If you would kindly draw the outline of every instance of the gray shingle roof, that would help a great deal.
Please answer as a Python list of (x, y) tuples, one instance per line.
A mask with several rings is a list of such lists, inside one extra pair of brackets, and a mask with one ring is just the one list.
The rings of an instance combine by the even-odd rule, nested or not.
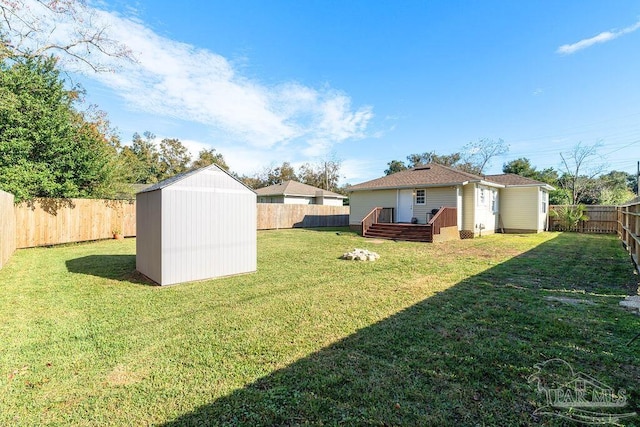
[(281, 183), (257, 189), (255, 191), (258, 196), (280, 196), (284, 195), (297, 196), (301, 196), (316, 197), (320, 191), (323, 197), (327, 197), (344, 199), (347, 197), (337, 193), (322, 189), (295, 181), (289, 180)]
[(486, 175), (486, 180), (494, 182), (508, 186), (543, 186), (552, 187), (545, 183), (529, 178), (525, 177), (515, 174), (500, 174), (496, 175)]
[(350, 187), (348, 191), (400, 188), (406, 188), (418, 186), (436, 186), (457, 185), (468, 182), (478, 182), (484, 179), (480, 176), (461, 171), (443, 165), (431, 163), (427, 165), (399, 172), (383, 177), (355, 185)]
[(470, 182), (482, 182), (486, 184), (495, 184), (498, 186), (523, 185), (533, 185), (548, 186), (548, 184), (511, 174), (481, 176), (454, 169), (450, 167), (434, 163), (399, 172), (383, 177), (348, 187), (350, 191), (403, 188), (438, 186), (461, 185)]

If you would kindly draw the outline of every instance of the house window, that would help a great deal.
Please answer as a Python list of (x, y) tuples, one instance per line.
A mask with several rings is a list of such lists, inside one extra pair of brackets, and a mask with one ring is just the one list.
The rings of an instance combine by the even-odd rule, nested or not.
[(485, 206), (486, 200), (485, 190), (484, 188), (480, 188), (479, 191), (479, 195), (477, 203), (478, 206)]
[(416, 205), (424, 205), (426, 202), (426, 190), (422, 189), (420, 190), (416, 190)]
[(546, 214), (547, 212), (547, 194), (546, 192), (542, 192), (541, 211), (542, 213)]
[(498, 194), (496, 190), (491, 190), (491, 206), (492, 212), (497, 213), (498, 211)]

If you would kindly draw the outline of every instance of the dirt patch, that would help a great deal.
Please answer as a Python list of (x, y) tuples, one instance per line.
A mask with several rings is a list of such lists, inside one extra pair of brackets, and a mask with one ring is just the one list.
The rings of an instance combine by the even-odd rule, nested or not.
[(108, 386), (120, 386), (132, 384), (139, 382), (143, 379), (143, 375), (139, 373), (129, 370), (126, 366), (122, 365), (118, 365), (106, 376), (106, 382)]
[(368, 238), (367, 243), (380, 244), (387, 242), (388, 242), (388, 240), (378, 239), (369, 239)]
[(546, 296), (545, 295), (544, 299), (550, 301), (556, 301), (575, 306), (580, 304), (593, 305), (597, 305), (593, 301), (584, 299), (577, 299), (564, 297)]

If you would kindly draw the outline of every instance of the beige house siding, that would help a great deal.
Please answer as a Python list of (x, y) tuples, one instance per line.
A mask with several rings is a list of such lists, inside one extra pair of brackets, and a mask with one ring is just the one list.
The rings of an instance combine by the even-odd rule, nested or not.
[(501, 189), (501, 201), (500, 210), (502, 225), (506, 232), (513, 231), (526, 231), (535, 232), (544, 230), (540, 220), (541, 201), (540, 194), (541, 192), (538, 187), (513, 187)]
[(454, 187), (438, 187), (434, 188), (426, 188), (426, 204), (419, 205), (415, 203), (416, 199), (414, 195), (414, 217), (417, 218), (419, 224), (426, 224), (428, 213), (430, 218), (431, 210), (439, 208), (443, 206), (450, 207), (457, 207), (456, 188)]
[(327, 197), (323, 198), (321, 205), (334, 206), (344, 206), (343, 199), (327, 198), (326, 198)]
[(396, 208), (397, 200), (397, 190), (394, 189), (390, 190), (357, 191), (350, 194), (350, 214), (349, 223), (353, 225), (359, 224), (366, 215), (375, 207), (387, 207)]
[(282, 196), (259, 196), (257, 197), (258, 203), (278, 203), (283, 204), (284, 202), (284, 197)]
[(456, 198), (457, 214), (457, 218), (458, 230), (462, 230), (463, 222), (463, 187), (461, 186), (457, 186), (456, 189)]
[(287, 195), (285, 196), (258, 196), (257, 199), (258, 203), (269, 203), (292, 204), (312, 205), (314, 204), (332, 206), (343, 206), (343, 199), (329, 198), (306, 196)]
[(472, 183), (473, 184), (468, 184), (463, 187), (462, 196), (463, 200), (462, 225), (462, 230), (464, 230), (473, 233), (475, 228), (475, 216), (476, 194), (476, 184)]
[(284, 204), (314, 204), (314, 198), (312, 197), (298, 196), (292, 196), (288, 195), (284, 197)]
[(482, 185), (478, 185), (476, 191), (476, 196), (474, 232), (476, 235), (487, 234), (491, 234), (495, 232), (497, 220), (497, 211), (494, 213), (494, 203), (497, 203), (498, 210), (500, 201), (498, 189)]

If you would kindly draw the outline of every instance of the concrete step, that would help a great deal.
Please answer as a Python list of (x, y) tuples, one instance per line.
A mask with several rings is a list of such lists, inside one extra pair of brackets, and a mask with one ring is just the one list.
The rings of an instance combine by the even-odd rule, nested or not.
[(629, 296), (619, 303), (619, 305), (637, 314), (640, 314), (640, 295), (636, 295), (634, 296)]

